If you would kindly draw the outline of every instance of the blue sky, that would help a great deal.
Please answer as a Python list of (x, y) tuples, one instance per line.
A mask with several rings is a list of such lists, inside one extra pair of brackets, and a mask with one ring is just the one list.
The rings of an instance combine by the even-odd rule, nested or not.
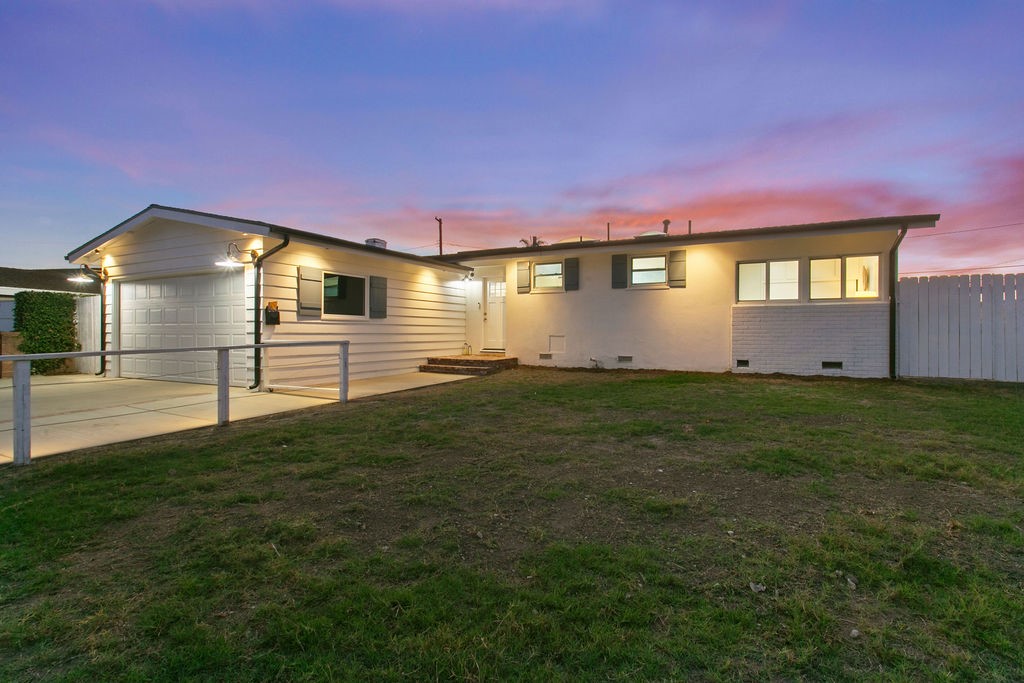
[(674, 230), (693, 220), (695, 231), (910, 213), (943, 213), (937, 236), (908, 239), (902, 251), (903, 272), (1024, 268), (1024, 2), (681, 2), (405, 0), (147, 0), (6, 1), (0, 7), (0, 223), (5, 240), (3, 266), (62, 266), (65, 253), (153, 202), (268, 221), (351, 239), (382, 236), (394, 247), (436, 254), (436, 215), (445, 217), (446, 250), (511, 245), (532, 234), (549, 241), (579, 234), (626, 237), (672, 219)]

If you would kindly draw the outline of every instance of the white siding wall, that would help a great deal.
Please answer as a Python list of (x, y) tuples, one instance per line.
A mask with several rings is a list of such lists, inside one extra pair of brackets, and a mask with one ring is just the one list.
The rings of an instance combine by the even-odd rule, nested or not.
[[(279, 301), (282, 325), (264, 327), (263, 341), (298, 340), (351, 341), (350, 371), (353, 379), (415, 371), (428, 355), (459, 353), (465, 340), (465, 298), (460, 272), (434, 268), (392, 257), (306, 244), (294, 239), (288, 246), (265, 261), (262, 286), (264, 301)], [(217, 272), (214, 262), (223, 258), (230, 243), (234, 242), (242, 249), (271, 250), (278, 242), (227, 230), (159, 218), (117, 237), (104, 247), (100, 255), (112, 281), (148, 279)], [(297, 316), (297, 268), (303, 266), (358, 276), (382, 276), (388, 279), (388, 318), (341, 321)], [(337, 384), (337, 366), (326, 349), (294, 353), (273, 350), (264, 366), (274, 384), (325, 385)], [(112, 282), (108, 290), (108, 327), (112, 348), (117, 348), (118, 291)], [(245, 276), (247, 342), (252, 342), (254, 271), (247, 265)], [(246, 361), (251, 368), (255, 360), (250, 356)], [(113, 373), (119, 371), (113, 360)]]
[[(844, 304), (734, 306), (732, 341), (734, 362), (740, 359), (749, 361), (749, 368), (734, 368), (735, 372), (780, 373), (803, 375), (821, 374), (860, 377), (885, 377), (889, 373), (888, 324), (889, 308), (887, 304), (850, 303)], [(842, 369), (822, 369), (822, 362), (842, 362)]]
[[(549, 252), (540, 257), (530, 253), (502, 259), (507, 283), (507, 351), (523, 363), (567, 367), (593, 367), (592, 358), (605, 367), (644, 368), (722, 372), (733, 368), (733, 310), (736, 305), (736, 262), (766, 259), (802, 259), (801, 298), (807, 301), (806, 259), (847, 255), (880, 254), (880, 299), (841, 306), (845, 309), (864, 305), (866, 331), (878, 346), (888, 348), (888, 318), (877, 313), (887, 300), (888, 264), (886, 256), (897, 235), (896, 228), (876, 231), (836, 233), (816, 236), (768, 237), (731, 242), (666, 246), (647, 241), (629, 245)], [(665, 253), (673, 249), (686, 249), (687, 277), (686, 288), (611, 289), (611, 254), (639, 255)], [(580, 257), (580, 290), (566, 292), (518, 294), (516, 290), (516, 261), (556, 260), (566, 257)], [(888, 375), (887, 355), (884, 367), (864, 360), (864, 372), (879, 376)], [(807, 314), (829, 317), (826, 307), (806, 302)], [(761, 343), (771, 345), (771, 327), (761, 328)], [(498, 263), (499, 259), (482, 259), (465, 265), (482, 266)], [(765, 309), (775, 304), (744, 304), (742, 308)], [(816, 325), (805, 317), (801, 323), (805, 330)], [(631, 362), (619, 362), (618, 356), (632, 356)]]
[[(216, 229), (163, 218), (158, 218), (119, 236), (106, 245), (99, 255), (111, 281), (108, 285), (108, 314), (107, 318), (108, 348), (120, 349), (118, 282), (126, 280), (149, 280), (170, 277), (220, 272), (221, 268), (215, 265), (216, 261), (224, 258), (229, 244), (233, 242), (243, 249), (262, 248), (262, 238), (227, 230)], [(245, 273), (246, 343), (252, 343), (252, 292), (253, 280), (251, 267), (247, 267)], [(109, 357), (107, 369), (110, 374), (119, 377), (121, 361), (116, 357)], [(251, 368), (253, 364), (253, 353), (247, 352), (245, 364)]]
[[(333, 341), (350, 340), (350, 377), (354, 379), (416, 371), (428, 356), (460, 353), (465, 339), (466, 301), (461, 274), (401, 260), (356, 252), (344, 252), (294, 242), (265, 261), (263, 276), (263, 301), (278, 301), (281, 317), (281, 325), (264, 327), (264, 341)], [(383, 319), (325, 319), (297, 314), (297, 274), (299, 266), (361, 277), (378, 276), (387, 278), (387, 317)], [(336, 383), (336, 366), (319, 351), (288, 352), (274, 349), (267, 356), (264, 379), (273, 384), (315, 385)]]

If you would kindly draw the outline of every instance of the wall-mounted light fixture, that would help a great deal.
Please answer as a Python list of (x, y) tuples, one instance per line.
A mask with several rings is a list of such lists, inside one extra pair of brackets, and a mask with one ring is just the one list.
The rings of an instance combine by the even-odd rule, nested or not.
[(101, 267), (98, 271), (94, 270), (87, 265), (82, 265), (80, 272), (75, 275), (66, 278), (68, 282), (79, 283), (89, 283), (96, 281), (103, 283), (107, 281), (108, 277), (106, 269)]
[(465, 281), (469, 281), (473, 280), (475, 276), (475, 271), (471, 269), (468, 273), (464, 274), (463, 278), (461, 278)]
[(235, 268), (254, 263), (259, 255), (257, 249), (243, 250), (238, 247), (237, 243), (233, 242), (228, 245), (225, 258), (215, 262), (215, 265), (224, 267)]

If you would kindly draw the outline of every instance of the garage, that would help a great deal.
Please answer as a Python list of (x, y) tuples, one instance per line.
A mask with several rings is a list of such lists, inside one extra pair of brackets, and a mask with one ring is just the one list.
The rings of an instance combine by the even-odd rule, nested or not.
[[(246, 304), (244, 275), (242, 271), (234, 270), (207, 274), (143, 280), (123, 281), (118, 284), (120, 349), (181, 348), (247, 344)], [(216, 352), (191, 352), (123, 356), (120, 360), (120, 377), (146, 378), (210, 384), (216, 384)], [(231, 351), (231, 384), (237, 386), (246, 385), (250, 380), (245, 350)]]

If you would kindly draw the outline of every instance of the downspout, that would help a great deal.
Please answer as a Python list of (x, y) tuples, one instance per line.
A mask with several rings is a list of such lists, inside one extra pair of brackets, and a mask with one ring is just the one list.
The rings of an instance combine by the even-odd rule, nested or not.
[(889, 319), (889, 371), (890, 379), (897, 379), (897, 335), (898, 315), (897, 308), (898, 274), (898, 261), (897, 252), (900, 245), (908, 231), (908, 226), (905, 224), (901, 226), (899, 234), (889, 251), (889, 298), (890, 302)]
[[(262, 337), (262, 323), (261, 283), (262, 265), (267, 258), (288, 246), (290, 240), (289, 235), (285, 234), (281, 243), (260, 255), (254, 260), (254, 326), (253, 331), (255, 344), (261, 343)], [(255, 349), (254, 360), (254, 382), (249, 388), (250, 390), (259, 388), (261, 381), (262, 359), (262, 349)]]
[[(102, 268), (97, 272), (87, 265), (83, 265), (83, 269), (88, 275), (96, 280), (100, 283), (100, 319), (99, 323), (100, 329), (100, 351), (106, 351), (106, 294), (107, 278)], [(94, 374), (97, 376), (103, 376), (106, 372), (106, 356), (100, 356), (100, 364), (99, 371)]]

